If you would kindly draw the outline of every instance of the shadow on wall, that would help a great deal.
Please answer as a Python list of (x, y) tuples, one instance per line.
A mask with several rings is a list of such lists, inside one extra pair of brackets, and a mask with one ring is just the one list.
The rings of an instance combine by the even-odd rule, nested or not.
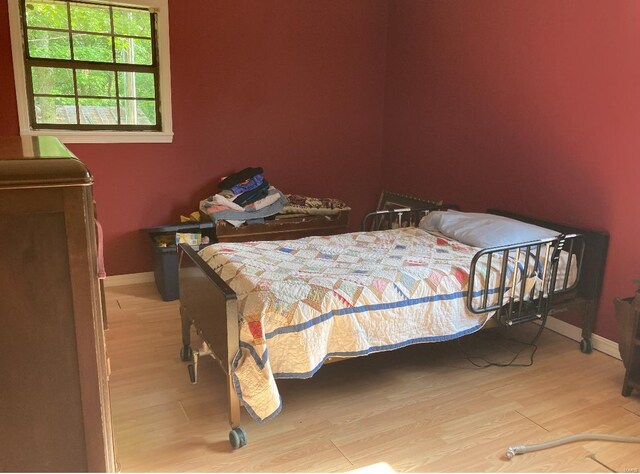
[[(132, 268), (153, 268), (153, 256), (152, 247), (148, 235), (140, 230), (136, 230), (116, 235), (109, 235), (109, 245), (104, 247), (105, 268), (107, 277), (126, 273), (121, 271), (114, 265), (110, 265), (109, 262), (114, 261), (121, 261), (125, 260)], [(137, 250), (132, 252), (132, 248)], [(127, 256), (124, 260), (122, 256)]]

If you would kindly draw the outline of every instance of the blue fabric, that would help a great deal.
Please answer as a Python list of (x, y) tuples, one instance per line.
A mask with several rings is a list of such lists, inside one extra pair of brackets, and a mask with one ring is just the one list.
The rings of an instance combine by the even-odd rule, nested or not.
[(265, 179), (255, 188), (249, 191), (243, 193), (236, 197), (233, 202), (243, 207), (252, 203), (268, 195), (269, 185), (268, 181)]
[(257, 188), (263, 183), (264, 179), (263, 174), (259, 174), (243, 182), (232, 187), (231, 190), (234, 195), (239, 195), (248, 191), (251, 191)]

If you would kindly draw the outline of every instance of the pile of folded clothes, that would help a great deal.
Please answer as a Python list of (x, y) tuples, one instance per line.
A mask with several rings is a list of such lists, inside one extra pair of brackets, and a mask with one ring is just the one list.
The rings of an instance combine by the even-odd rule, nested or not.
[(264, 218), (278, 214), (288, 202), (287, 198), (277, 189), (270, 185), (263, 175), (263, 169), (259, 167), (255, 168), (249, 167), (224, 178), (219, 185), (220, 192), (200, 202), (200, 210), (210, 216), (213, 221), (224, 220), (235, 226), (239, 226), (245, 223), (259, 223), (264, 222)]

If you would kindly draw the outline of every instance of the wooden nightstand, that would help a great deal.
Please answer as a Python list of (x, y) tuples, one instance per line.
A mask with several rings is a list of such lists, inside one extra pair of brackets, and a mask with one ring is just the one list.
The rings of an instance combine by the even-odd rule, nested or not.
[(179, 265), (177, 247), (173, 242), (168, 245), (159, 245), (162, 236), (168, 237), (170, 242), (174, 241), (176, 232), (199, 232), (211, 238), (211, 243), (220, 242), (243, 242), (257, 240), (285, 240), (311, 236), (328, 235), (344, 233), (347, 229), (349, 211), (342, 211), (338, 214), (328, 216), (316, 215), (265, 220), (264, 224), (247, 224), (237, 228), (225, 221), (220, 221), (214, 224), (206, 213), (202, 215), (202, 222), (193, 222), (142, 229), (142, 232), (149, 234), (153, 248), (154, 268), (154, 276), (157, 288), (163, 300), (171, 301), (179, 298), (178, 271)]
[(237, 228), (225, 221), (218, 222), (215, 227), (215, 234), (218, 242), (242, 242), (256, 240), (287, 240), (310, 236), (329, 235), (344, 233), (347, 229), (349, 211), (343, 211), (338, 214), (326, 216), (320, 215), (309, 215), (301, 217), (281, 218), (266, 220), (264, 224), (247, 224)]

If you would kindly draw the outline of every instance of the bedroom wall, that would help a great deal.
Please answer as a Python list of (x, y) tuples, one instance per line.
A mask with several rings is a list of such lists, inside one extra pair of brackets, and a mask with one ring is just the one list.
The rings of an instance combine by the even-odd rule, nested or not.
[(0, 136), (10, 136), (19, 135), (19, 131), (13, 73), (11, 50), (8, 23), (8, 7), (5, 1), (0, 3)]
[[(352, 208), (352, 226), (357, 228), (361, 214), (375, 206), (379, 192), (387, 10), (387, 0), (275, 1), (250, 0), (232, 1), (191, 0), (187, 2), (170, 1), (170, 27), (174, 140), (172, 144), (124, 144), (68, 145), (71, 150), (88, 165), (94, 175), (98, 215), (104, 229), (106, 267), (109, 275), (151, 271), (151, 252), (147, 237), (138, 229), (180, 221), (179, 215), (195, 211), (199, 200), (215, 192), (217, 182), (223, 176), (247, 166), (263, 166), (267, 180), (284, 192), (344, 199)], [(0, 134), (18, 135), (6, 2), (0, 2)]]
[[(95, 174), (99, 216), (104, 227), (107, 271), (112, 275), (151, 270), (151, 254), (147, 240), (138, 229), (176, 221), (179, 215), (194, 210), (198, 200), (214, 191), (219, 177), (245, 166), (264, 166), (268, 180), (286, 192), (344, 198), (353, 208), (353, 229), (364, 211), (374, 206), (381, 187), (456, 202), (467, 210), (501, 207), (541, 217), (609, 230), (612, 236), (597, 333), (615, 340), (612, 297), (632, 294), (634, 278), (640, 278), (640, 254), (634, 245), (640, 230), (640, 202), (635, 191), (640, 165), (635, 153), (639, 148), (640, 63), (635, 55), (640, 33), (640, 4), (633, 0), (606, 2), (597, 0), (475, 1), (377, 0), (327, 1), (220, 1), (170, 2), (174, 144), (69, 145)], [(0, 2), (0, 135), (18, 135), (6, 2)]]
[(611, 3), (598, 0), (543, 0), (514, 2), (510, 0), (449, 1), (397, 0), (390, 3), (382, 174), (384, 186), (457, 202), (463, 210), (481, 211), (489, 207), (500, 207), (536, 216), (610, 231), (611, 240), (596, 333), (616, 340), (612, 298), (634, 294), (633, 279), (640, 279), (640, 254), (637, 243), (640, 232), (640, 203), (637, 180), (640, 175), (640, 62), (637, 49), (640, 42), (640, 2), (620, 0)]

